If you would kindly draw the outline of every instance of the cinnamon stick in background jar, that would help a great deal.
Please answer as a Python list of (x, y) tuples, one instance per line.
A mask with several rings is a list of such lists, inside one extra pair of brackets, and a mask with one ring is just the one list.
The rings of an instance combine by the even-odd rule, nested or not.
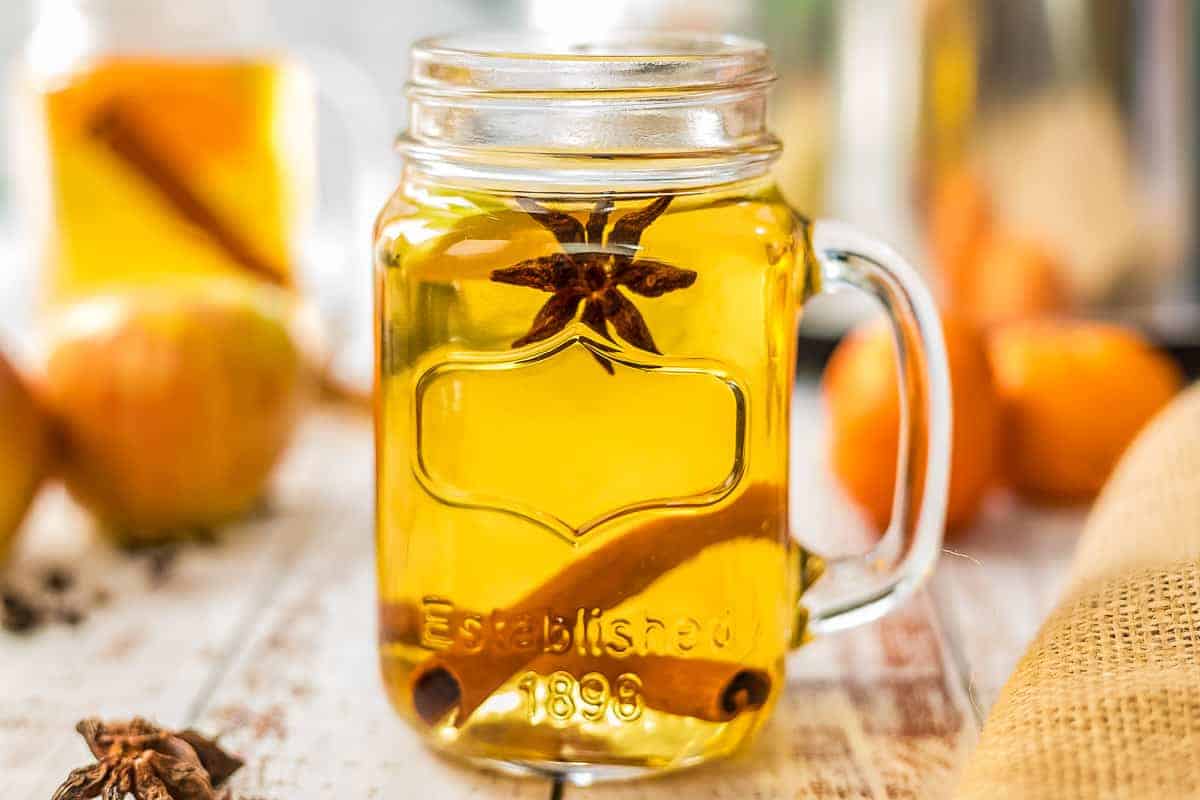
[(89, 133), (107, 146), (115, 156), (154, 187), (174, 210), (185, 220), (201, 230), (239, 267), (258, 278), (274, 285), (285, 286), (289, 283), (286, 271), (262, 258), (231, 226), (227, 224), (191, 186), (186, 178), (140, 129), (131, 112), (119, 101), (113, 100), (99, 110), (90, 122)]
[[(762, 483), (751, 486), (731, 503), (712, 512), (659, 519), (637, 527), (580, 558), (506, 609), (503, 614), (535, 613), (548, 608), (583, 608), (611, 609), (644, 591), (656, 580), (713, 545), (738, 538), (788, 542), (785, 487)], [(411, 673), (409, 680), (414, 707), (423, 720), (432, 724), (457, 707), (456, 725), (460, 725), (501, 686), (523, 669), (538, 661), (552, 665), (574, 656), (553, 656), (531, 651), (479, 654), (450, 649), (436, 652)], [(761, 707), (770, 692), (770, 677), (761, 670), (746, 669), (736, 664), (675, 658), (640, 656), (638, 670), (670, 677), (645, 690), (647, 704), (665, 709), (687, 708), (690, 715), (706, 719), (728, 720), (744, 709)], [(384, 641), (406, 626), (418, 624), (415, 608), (391, 605), (381, 611)], [(801, 563), (802, 589), (807, 589), (822, 573), (821, 561), (794, 546)], [(582, 657), (584, 668), (594, 670), (607, 659)], [(673, 690), (685, 696), (671, 696)]]

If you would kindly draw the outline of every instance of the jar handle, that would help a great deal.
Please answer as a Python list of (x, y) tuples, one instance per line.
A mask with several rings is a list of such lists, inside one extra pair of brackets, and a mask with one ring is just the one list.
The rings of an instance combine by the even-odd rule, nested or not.
[(820, 605), (808, 607), (808, 631), (819, 634), (850, 628), (884, 617), (921, 586), (934, 567), (942, 546), (949, 477), (951, 430), (951, 400), (947, 360), (941, 326), (932, 298), (914, 269), (894, 250), (840, 222), (820, 221), (812, 227), (812, 245), (818, 267), (819, 292), (851, 288), (872, 296), (883, 307), (895, 338), (900, 391), (900, 427), (896, 485), (890, 526), (878, 544), (868, 553), (829, 560), (827, 581), (833, 586), (829, 597), (818, 597)]

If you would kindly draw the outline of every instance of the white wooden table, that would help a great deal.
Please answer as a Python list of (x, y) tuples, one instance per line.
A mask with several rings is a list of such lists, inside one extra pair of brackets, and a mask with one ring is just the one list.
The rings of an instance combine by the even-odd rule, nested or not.
[[(217, 547), (188, 547), (162, 581), (139, 559), (115, 552), (94, 537), (85, 518), (58, 489), (47, 493), (38, 505), (8, 579), (32, 580), (50, 564), (71, 563), (79, 573), (75, 595), (104, 590), (109, 600), (76, 628), (57, 624), (23, 637), (0, 633), (0, 779), (6, 798), (45, 800), (70, 769), (89, 761), (73, 724), (83, 716), (146, 716), (168, 725), (196, 724), (248, 760), (234, 787), (243, 800), (540, 798), (637, 800), (656, 797), (933, 799), (950, 797), (958, 770), (972, 749), (981, 720), (1019, 654), (1053, 604), (1083, 514), (1076, 511), (1040, 515), (998, 500), (970, 535), (951, 544), (933, 584), (900, 613), (874, 626), (812, 643), (791, 658), (787, 692), (772, 723), (749, 752), (729, 762), (647, 782), (582, 789), (476, 773), (429, 755), (387, 706), (376, 669), (370, 425), (366, 418), (324, 410), (310, 419), (278, 479), (272, 516), (225, 531)], [(854, 514), (837, 496), (822, 466), (821, 411), (810, 385), (797, 396), (795, 444), (796, 512), (806, 530), (822, 530), (845, 550), (861, 532)]]

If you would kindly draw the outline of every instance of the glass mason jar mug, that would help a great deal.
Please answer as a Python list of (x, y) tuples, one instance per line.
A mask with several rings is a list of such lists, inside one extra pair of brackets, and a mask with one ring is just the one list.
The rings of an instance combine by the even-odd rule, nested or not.
[[(404, 180), (378, 219), (376, 248), (378, 543), (382, 670), (393, 705), (439, 750), (495, 768), (557, 774), (581, 782), (691, 765), (732, 752), (761, 726), (783, 686), (783, 656), (809, 637), (883, 616), (924, 579), (939, 553), (946, 495), (950, 418), (945, 357), (935, 310), (913, 271), (894, 252), (836, 223), (811, 223), (786, 207), (766, 173), (779, 151), (763, 122), (771, 69), (763, 46), (736, 38), (636, 34), (590, 44), (498, 35), (427, 40), (415, 49)], [(843, 287), (860, 289), (883, 303), (896, 331), (905, 413), (894, 522), (879, 546), (865, 556), (823, 561), (792, 540), (788, 530), (788, 435), (798, 316), (808, 297)], [(818, 605), (802, 594), (821, 574), (834, 590)]]

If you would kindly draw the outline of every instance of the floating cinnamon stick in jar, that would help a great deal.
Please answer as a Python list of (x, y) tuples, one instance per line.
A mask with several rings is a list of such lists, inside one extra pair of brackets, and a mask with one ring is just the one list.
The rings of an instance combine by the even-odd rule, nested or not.
[(262, 257), (229, 225), (222, 219), (193, 188), (172, 162), (139, 127), (129, 111), (116, 99), (101, 108), (90, 121), (87, 133), (106, 144), (117, 157), (154, 187), (180, 216), (204, 232), (235, 263), (244, 270), (271, 284), (285, 286), (289, 283), (286, 272)]
[[(709, 513), (678, 515), (649, 522), (595, 548), (500, 613), (515, 615), (547, 609), (590, 608), (611, 609), (648, 588), (653, 582), (713, 545), (737, 539), (761, 539), (787, 545), (785, 487), (755, 483), (730, 504)], [(543, 657), (550, 663), (570, 657), (527, 651), (476, 654), (451, 648), (434, 653), (411, 673), (410, 682), (414, 705), (424, 720), (435, 722), (457, 707), (456, 725), (461, 725), (492, 694), (517, 673)], [(770, 679), (763, 671), (742, 669), (739, 665), (646, 655), (640, 668), (669, 677), (645, 692), (648, 705), (652, 694), (662, 710), (682, 709), (699, 718), (725, 720), (747, 708), (761, 707), (770, 691)], [(403, 640), (396, 635), (408, 626), (419, 624), (414, 607), (385, 606), (381, 621), (384, 641)], [(796, 548), (802, 563), (802, 580), (804, 589), (821, 575), (821, 561)], [(662, 695), (673, 685), (683, 695), (696, 692), (683, 678), (694, 668), (708, 695), (704, 697)], [(584, 666), (604, 661), (586, 658), (580, 663)], [(632, 663), (628, 658), (612, 660)]]

